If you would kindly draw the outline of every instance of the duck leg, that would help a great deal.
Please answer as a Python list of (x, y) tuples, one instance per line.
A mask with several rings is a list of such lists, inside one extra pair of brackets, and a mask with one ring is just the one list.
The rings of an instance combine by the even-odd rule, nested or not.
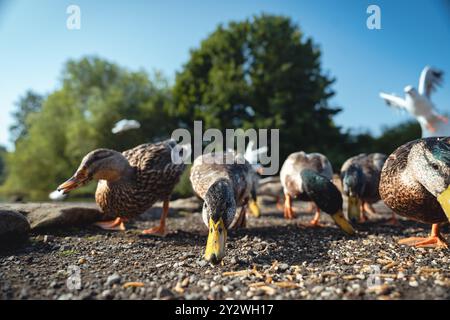
[(286, 196), (285, 194), (285, 200), (284, 213), (284, 217), (287, 219), (294, 219), (295, 217), (295, 215), (292, 208), (292, 200), (291, 196), (287, 194)]
[(391, 217), (387, 222), (388, 225), (396, 226), (400, 226), (400, 224), (397, 218), (395, 213), (393, 212), (392, 211), (392, 215)]
[(405, 244), (410, 246), (423, 247), (444, 248), (448, 248), (448, 244), (444, 238), (442, 236), (439, 231), (439, 225), (437, 224), (433, 224), (431, 233), (429, 237), (412, 237), (400, 240), (398, 243), (401, 244)]
[(426, 125), (426, 126), (429, 132), (430, 131), (432, 133), (433, 133), (437, 130), (436, 129), (429, 121)]
[(364, 202), (364, 208), (365, 212), (369, 213), (370, 214), (376, 214), (376, 212), (372, 205), (370, 203), (366, 202)]
[(233, 229), (244, 228), (246, 225), (246, 209), (244, 205), (240, 211), (238, 218), (235, 224)]
[(322, 225), (320, 223), (320, 215), (321, 211), (315, 204), (313, 205), (315, 208), (315, 214), (314, 218), (310, 221), (310, 225), (314, 227), (321, 227)]
[(128, 221), (128, 219), (119, 217), (116, 218), (116, 219), (108, 221), (100, 221), (93, 224), (94, 225), (106, 230), (125, 231), (126, 229), (124, 223)]
[(281, 211), (284, 211), (284, 207), (280, 196), (276, 196), (276, 208)]
[(169, 211), (169, 200), (165, 200), (163, 203), (163, 211), (161, 215), (160, 222), (159, 226), (147, 229), (142, 231), (142, 234), (149, 235), (161, 236), (165, 236), (167, 233), (165, 226), (165, 222)]
[(360, 216), (359, 223), (363, 223), (367, 221), (368, 219), (368, 218), (365, 214), (365, 204), (363, 201), (360, 206)]

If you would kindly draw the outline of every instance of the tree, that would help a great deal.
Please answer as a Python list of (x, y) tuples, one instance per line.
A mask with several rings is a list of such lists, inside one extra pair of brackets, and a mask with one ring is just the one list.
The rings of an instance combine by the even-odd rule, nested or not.
[(207, 38), (201, 43), (200, 47), (191, 51), (190, 58), (181, 71), (177, 74), (174, 89), (174, 108), (173, 113), (179, 117), (179, 126), (192, 128), (193, 120), (203, 120), (205, 129), (213, 127), (222, 130), (229, 128), (262, 128), (273, 129), (280, 128), (280, 155), (282, 160), (290, 153), (302, 149), (306, 151), (327, 151), (336, 147), (339, 142), (343, 142), (340, 131), (331, 118), (341, 110), (329, 107), (327, 101), (334, 93), (330, 87), (334, 80), (322, 72), (320, 62), (321, 52), (310, 38), (305, 39), (299, 27), (291, 22), (289, 18), (270, 15), (262, 15), (240, 22), (232, 22), (225, 27), (221, 25)]
[(6, 172), (5, 160), (6, 160), (7, 151), (5, 147), (0, 145), (0, 185), (2, 184), (5, 178)]
[(394, 151), (398, 147), (410, 141), (420, 138), (422, 133), (420, 126), (417, 121), (408, 121), (401, 124), (388, 127), (384, 127), (382, 133), (379, 137), (375, 139), (375, 145), (378, 150), (388, 155)]
[(12, 114), (14, 121), (13, 125), (9, 127), (12, 141), (15, 143), (20, 139), (24, 137), (28, 134), (29, 122), (29, 117), (32, 116), (41, 110), (44, 98), (43, 96), (32, 91), (28, 90), (16, 103), (16, 110)]
[[(103, 147), (122, 151), (140, 144), (169, 137), (174, 127), (174, 123), (167, 113), (171, 102), (170, 91), (164, 78), (158, 73), (149, 78), (148, 74), (142, 71), (131, 72), (112, 63), (96, 57), (87, 57), (79, 60), (68, 61), (62, 73), (62, 86), (44, 98), (41, 110), (34, 113), (32, 117), (27, 118), (27, 135), (17, 141), (15, 150), (8, 158), (8, 176), (3, 189), (7, 193), (24, 193), (32, 199), (44, 199), (50, 191), (72, 174), (85, 154), (96, 148)], [(125, 132), (115, 135), (110, 132), (114, 123), (125, 118), (138, 120), (141, 124), (141, 129)], [(93, 191), (96, 185), (92, 184), (79, 192)]]

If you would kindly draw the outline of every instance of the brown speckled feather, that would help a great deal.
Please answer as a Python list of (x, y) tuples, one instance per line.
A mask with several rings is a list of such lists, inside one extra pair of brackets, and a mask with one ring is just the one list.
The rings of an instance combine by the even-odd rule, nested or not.
[(106, 182), (104, 179), (99, 181), (96, 192), (96, 201), (106, 215), (110, 216), (117, 216), (128, 217), (140, 214), (144, 212), (152, 206), (156, 201), (168, 199), (185, 168), (185, 164), (174, 164), (171, 159), (171, 150), (176, 144), (173, 140), (168, 140), (163, 142), (152, 144), (143, 144), (122, 153), (129, 162), (134, 171), (133, 177), (129, 179), (123, 179), (116, 182)]
[[(385, 204), (398, 214), (420, 222), (429, 223), (436, 223), (448, 221), (441, 207), (435, 197), (420, 183), (415, 178), (408, 170), (408, 166), (415, 165), (409, 161), (411, 148), (418, 143), (422, 143), (425, 138), (408, 142), (397, 149), (389, 156), (384, 165), (382, 170), (379, 189), (380, 195)], [(428, 138), (428, 143), (432, 144), (435, 138)]]

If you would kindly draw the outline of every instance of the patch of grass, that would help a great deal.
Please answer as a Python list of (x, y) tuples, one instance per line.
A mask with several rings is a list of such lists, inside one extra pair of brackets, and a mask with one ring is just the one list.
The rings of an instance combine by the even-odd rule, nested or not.
[(95, 241), (100, 240), (102, 239), (101, 235), (93, 235), (95, 236), (90, 236), (85, 238), (86, 241)]
[(63, 256), (68, 256), (80, 253), (76, 250), (71, 249), (69, 250), (65, 250), (58, 253)]

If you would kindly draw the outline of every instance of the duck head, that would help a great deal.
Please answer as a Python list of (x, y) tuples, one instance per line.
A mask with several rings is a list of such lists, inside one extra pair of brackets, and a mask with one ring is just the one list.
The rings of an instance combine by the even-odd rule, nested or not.
[(125, 157), (120, 153), (116, 151), (108, 149), (97, 149), (87, 154), (82, 160), (78, 168), (72, 177), (57, 187), (57, 191), (61, 191), (65, 194), (75, 189), (85, 185), (94, 179), (97, 180), (118, 181), (126, 172), (132, 169)]
[(428, 191), (436, 197), (448, 219), (450, 222), (450, 138), (426, 138), (421, 141), (412, 147), (409, 155), (408, 162), (413, 169), (413, 173), (416, 180), (420, 182)]
[(236, 213), (236, 204), (232, 187), (226, 180), (219, 180), (210, 186), (204, 198), (204, 202), (202, 211), (202, 215), (205, 225), (209, 228), (209, 232), (206, 246), (204, 259), (214, 264), (218, 264), (222, 260), (225, 255), (226, 242), (227, 238), (227, 230), (233, 220)]
[(348, 218), (351, 222), (355, 222), (360, 216), (360, 207), (362, 195), (364, 191), (365, 183), (365, 177), (363, 173), (362, 169), (358, 164), (352, 163), (342, 174), (343, 193), (348, 196), (348, 210), (347, 214)]
[(330, 215), (334, 221), (342, 230), (348, 234), (354, 234), (354, 230), (350, 223), (345, 218), (343, 214), (343, 202), (341, 194), (335, 185), (330, 180), (314, 171), (308, 169), (303, 171), (300, 173), (303, 191), (313, 200), (320, 209)]

